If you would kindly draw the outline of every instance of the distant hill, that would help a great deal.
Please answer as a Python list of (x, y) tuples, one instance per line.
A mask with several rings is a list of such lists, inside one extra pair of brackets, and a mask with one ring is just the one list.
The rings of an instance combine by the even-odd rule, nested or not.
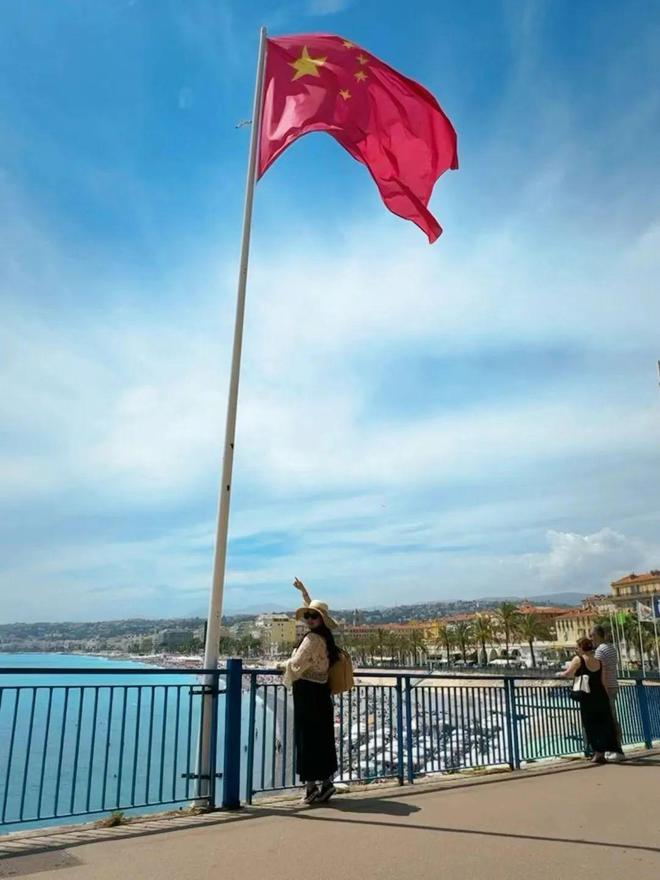
[(580, 605), (583, 600), (589, 597), (593, 593), (577, 592), (560, 592), (558, 593), (543, 594), (531, 597), (530, 600), (538, 604), (555, 605), (562, 605), (573, 606)]
[[(360, 621), (366, 624), (375, 624), (400, 623), (412, 620), (428, 620), (460, 613), (470, 613), (492, 609), (505, 600), (518, 604), (524, 601), (539, 605), (555, 605), (569, 608), (580, 604), (590, 593), (566, 592), (522, 597), (511, 596), (488, 597), (472, 600), (445, 600), (424, 602), (401, 606), (358, 609)], [(337, 610), (335, 616), (351, 621), (355, 610)]]
[[(126, 642), (164, 630), (200, 630), (206, 621), (203, 617), (188, 618), (152, 619), (135, 618), (115, 621), (14, 623), (0, 625), (0, 649), (11, 650), (28, 644), (35, 649), (44, 644), (60, 646), (68, 642), (84, 643), (114, 646), (114, 642)], [(522, 602), (523, 597), (491, 597), (473, 600), (447, 600), (422, 602), (397, 606), (358, 609), (360, 622), (374, 625), (406, 622), (412, 620), (429, 620), (454, 614), (492, 609), (502, 601)], [(579, 604), (589, 594), (580, 592), (560, 592), (524, 597), (535, 604), (571, 607)], [(223, 616), (223, 624), (230, 625), (248, 621), (267, 610), (292, 613), (294, 608), (271, 604), (252, 608)], [(355, 608), (333, 611), (336, 617), (350, 622), (354, 619)]]
[(266, 603), (262, 605), (255, 604), (236, 609), (231, 606), (225, 609), (226, 612), (225, 617), (245, 617), (247, 614), (253, 616), (265, 613), (284, 613), (292, 611), (292, 606), (286, 606), (281, 604), (271, 603)]
[(58, 622), (10, 623), (0, 625), (0, 640), (10, 636), (17, 639), (24, 638), (59, 640), (79, 640), (127, 636), (148, 635), (163, 629), (197, 629), (206, 621), (202, 618), (187, 618), (155, 619), (131, 618), (119, 620), (82, 622)]

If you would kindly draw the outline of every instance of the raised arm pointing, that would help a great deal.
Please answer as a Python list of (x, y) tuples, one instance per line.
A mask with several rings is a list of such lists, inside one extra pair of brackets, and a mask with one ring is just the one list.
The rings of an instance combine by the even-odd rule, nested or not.
[(294, 587), (301, 592), (303, 602), (305, 606), (309, 606), (311, 602), (311, 598), (305, 586), (302, 581), (295, 577), (293, 583)]

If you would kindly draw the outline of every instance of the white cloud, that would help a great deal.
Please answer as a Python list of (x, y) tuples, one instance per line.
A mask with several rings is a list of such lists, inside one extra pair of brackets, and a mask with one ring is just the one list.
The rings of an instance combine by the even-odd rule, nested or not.
[[(414, 229), (408, 238), (396, 219), (396, 230), (379, 214), (375, 222), (354, 221), (320, 241), (295, 228), (286, 236), (255, 241), (250, 279), (236, 461), (250, 482), (276, 489), (326, 490), (357, 485), (371, 490), (412, 483), (440, 483), (451, 475), (473, 476), (516, 459), (530, 461), (580, 453), (641, 452), (656, 447), (660, 421), (633, 388), (613, 388), (605, 409), (579, 374), (567, 389), (547, 388), (531, 399), (501, 402), (494, 387), (489, 398), (463, 411), (409, 418), (404, 425), (366, 417), (363, 410), (380, 363), (395, 350), (401, 357), (461, 355), (484, 348), (568, 342), (603, 357), (603, 384), (613, 380), (609, 363), (618, 352), (629, 353), (633, 367), (644, 357), (653, 371), (660, 304), (655, 291), (659, 257), (653, 246), (658, 224), (624, 242), (604, 259), (600, 246), (587, 235), (570, 246), (581, 258), (544, 262), (542, 244), (513, 217), (503, 217), (498, 231), (427, 247)], [(84, 290), (100, 307), (76, 317), (71, 325), (37, 316), (18, 295), (35, 283), (34, 261), (5, 263), (7, 303), (1, 328), (5, 393), (0, 403), (3, 423), (30, 442), (5, 443), (0, 464), (17, 494), (80, 483), (114, 494), (118, 489), (136, 495), (192, 491), (216, 475), (223, 427), (235, 266), (217, 258), (201, 267), (181, 266), (187, 292), (186, 303), (169, 299), (155, 318), (150, 309), (119, 312), (107, 303), (108, 283), (120, 289), (126, 281), (88, 276), (82, 260), (73, 269), (54, 237), (14, 204), (10, 254), (38, 254), (38, 272), (44, 288)], [(634, 285), (635, 309), (621, 292)]]
[(660, 543), (650, 545), (636, 537), (629, 537), (606, 526), (597, 532), (590, 534), (579, 534), (568, 532), (549, 531), (547, 536), (550, 547), (549, 552), (529, 557), (530, 565), (542, 582), (551, 587), (609, 593), (609, 582), (634, 570), (641, 571), (657, 566), (660, 555)]
[[(603, 589), (612, 569), (633, 568), (640, 552), (634, 537), (614, 550), (611, 538), (553, 539), (550, 554), (529, 552), (560, 514), (581, 523), (617, 523), (619, 498), (625, 496), (627, 517), (646, 511), (643, 500), (629, 503), (625, 485), (611, 491), (601, 511), (603, 476), (578, 484), (572, 476), (548, 498), (525, 489), (523, 475), (561, 469), (562, 461), (599, 461), (614, 455), (624, 462), (657, 460), (660, 420), (649, 396), (616, 379), (617, 364), (653, 350), (660, 313), (647, 283), (648, 248), (635, 295), (645, 308), (632, 310), (620, 295), (620, 284), (637, 267), (638, 238), (593, 274), (593, 263), (538, 273), (529, 255), (530, 239), (506, 227), (473, 243), (469, 260), (460, 245), (433, 250), (419, 243), (396, 248), (383, 229), (375, 234), (359, 223), (341, 234), (331, 254), (312, 240), (308, 246), (256, 246), (250, 283), (238, 425), (232, 535), (246, 539), (274, 529), (296, 538), (286, 553), (230, 558), (227, 603), (234, 608), (262, 601), (285, 602), (291, 574), (309, 575), (338, 605), (371, 604), (414, 598), (511, 592), (540, 592), (549, 587)], [(235, 266), (230, 262), (191, 272), (187, 303), (165, 302), (156, 318), (150, 310), (119, 312), (98, 295), (98, 309), (68, 325), (46, 321), (25, 304), (6, 305), (2, 327), (3, 376), (2, 423), (11, 427), (0, 461), (6, 494), (17, 504), (49, 504), (57, 519), (60, 500), (82, 492), (98, 512), (121, 509), (126, 519), (148, 517), (157, 530), (163, 507), (182, 508), (216, 491), (225, 407)], [(204, 611), (214, 522), (205, 517), (181, 527), (161, 526), (159, 537), (124, 541), (99, 535), (49, 548), (45, 560), (5, 567), (5, 582), (30, 588), (35, 614), (57, 594), (61, 613), (113, 615), (117, 602), (88, 585), (100, 583), (121, 589), (122, 607), (144, 612), (150, 602), (166, 607), (160, 590), (176, 591), (170, 608)], [(600, 392), (579, 372), (558, 390), (548, 382), (535, 395), (501, 400), (497, 390), (461, 408), (426, 412), (399, 420), (364, 410), (380, 363), (395, 351), (400, 358), (451, 354), (458, 359), (484, 346), (511, 347), (567, 340), (596, 354), (606, 349)], [(498, 479), (517, 487), (511, 498), (461, 500), (455, 486), (489, 484)], [(62, 283), (85, 284), (93, 298), (105, 282), (98, 278), (68, 280), (55, 251), (48, 271)], [(13, 592), (11, 617), (19, 617), (28, 600)]]

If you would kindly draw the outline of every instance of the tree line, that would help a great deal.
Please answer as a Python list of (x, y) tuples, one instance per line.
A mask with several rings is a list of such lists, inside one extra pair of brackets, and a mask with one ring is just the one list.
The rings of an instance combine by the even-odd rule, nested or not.
[(511, 653), (511, 645), (515, 642), (523, 641), (529, 646), (532, 668), (537, 666), (535, 643), (553, 638), (552, 628), (542, 616), (534, 612), (522, 612), (511, 602), (502, 602), (493, 612), (476, 613), (471, 620), (457, 621), (441, 621), (432, 626), (403, 633), (379, 628), (365, 638), (344, 635), (344, 645), (358, 662), (365, 665), (388, 661), (398, 665), (417, 665), (428, 660), (429, 656), (444, 655), (450, 666), (458, 655), (464, 664), (473, 661), (480, 665), (487, 665), (492, 654), (504, 648), (504, 658), (509, 661)]

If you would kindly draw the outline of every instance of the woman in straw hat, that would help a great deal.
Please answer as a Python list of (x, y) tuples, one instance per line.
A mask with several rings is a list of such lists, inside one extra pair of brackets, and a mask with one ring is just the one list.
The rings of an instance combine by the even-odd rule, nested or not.
[(285, 666), (284, 684), (293, 689), (294, 712), (294, 735), (296, 747), (296, 772), (305, 785), (303, 803), (327, 802), (336, 791), (332, 781), (338, 767), (334, 732), (334, 710), (328, 680), (329, 667), (339, 659), (339, 652), (332, 634), (337, 625), (330, 615), (326, 603), (311, 599), (303, 583), (297, 577), (293, 584), (302, 594), (304, 605), (296, 611), (296, 619), (305, 621), (308, 629)]

